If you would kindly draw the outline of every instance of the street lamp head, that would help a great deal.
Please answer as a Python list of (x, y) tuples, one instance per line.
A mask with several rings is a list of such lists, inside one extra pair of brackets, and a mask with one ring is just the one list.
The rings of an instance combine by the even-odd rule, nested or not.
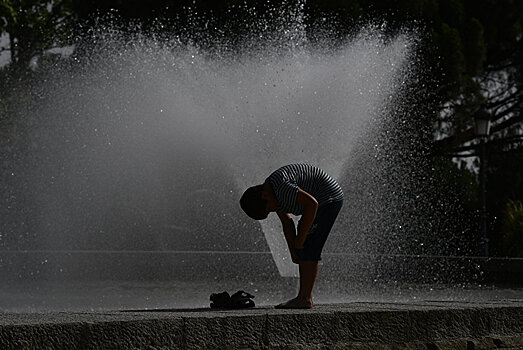
[(490, 127), (491, 115), (482, 107), (481, 107), (474, 113), (475, 127), (475, 133), (477, 137), (483, 137), (488, 136), (490, 131)]

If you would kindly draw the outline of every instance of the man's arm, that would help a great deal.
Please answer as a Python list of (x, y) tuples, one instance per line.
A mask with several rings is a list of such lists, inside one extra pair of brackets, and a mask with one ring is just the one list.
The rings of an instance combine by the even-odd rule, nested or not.
[(297, 249), (302, 249), (308, 233), (315, 219), (318, 206), (317, 200), (311, 195), (303, 190), (299, 189), (297, 196), (297, 202), (302, 205), (304, 210), (302, 215), (301, 222), (295, 241), (294, 246)]
[(290, 216), (290, 215), (278, 209), (277, 214), (280, 219), (282, 223), (282, 227), (288, 246), (291, 256), (293, 262), (297, 264), (297, 256), (295, 250), (296, 228), (294, 222)]

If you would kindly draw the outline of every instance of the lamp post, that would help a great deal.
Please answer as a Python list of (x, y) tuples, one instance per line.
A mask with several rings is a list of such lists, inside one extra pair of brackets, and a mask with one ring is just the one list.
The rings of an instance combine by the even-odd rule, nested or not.
[(488, 256), (487, 218), (486, 217), (486, 141), (489, 136), (491, 116), (484, 108), (481, 108), (474, 113), (475, 127), (475, 135), (480, 139), (479, 150), (479, 159), (480, 163), (479, 176), (479, 208), (480, 220), (479, 251), (482, 256)]

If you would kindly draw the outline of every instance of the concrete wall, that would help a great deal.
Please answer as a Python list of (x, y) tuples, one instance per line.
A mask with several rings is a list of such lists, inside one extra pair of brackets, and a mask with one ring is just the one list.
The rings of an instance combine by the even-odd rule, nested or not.
[(311, 310), (277, 310), (270, 308), (259, 308), (237, 311), (215, 311), (208, 309), (182, 310), (169, 310), (93, 313), (15, 314), (0, 314), (0, 348), (5, 349), (216, 349), (353, 349), (361, 350), (424, 349), (434, 350), (439, 349), (523, 349), (523, 300), (507, 300), (489, 303), (421, 302), (413, 304), (385, 303), (364, 303), (320, 305)]

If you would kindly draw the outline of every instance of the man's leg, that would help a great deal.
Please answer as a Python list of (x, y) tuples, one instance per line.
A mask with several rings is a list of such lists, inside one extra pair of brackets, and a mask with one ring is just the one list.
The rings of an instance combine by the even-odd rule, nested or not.
[(276, 308), (312, 308), (313, 304), (312, 297), (312, 291), (316, 278), (318, 270), (318, 261), (299, 261), (300, 285), (300, 289), (297, 297), (284, 303), (277, 305)]
[(318, 271), (318, 261), (299, 261), (300, 285), (300, 290), (297, 299), (304, 301), (308, 301), (312, 304), (312, 292)]

